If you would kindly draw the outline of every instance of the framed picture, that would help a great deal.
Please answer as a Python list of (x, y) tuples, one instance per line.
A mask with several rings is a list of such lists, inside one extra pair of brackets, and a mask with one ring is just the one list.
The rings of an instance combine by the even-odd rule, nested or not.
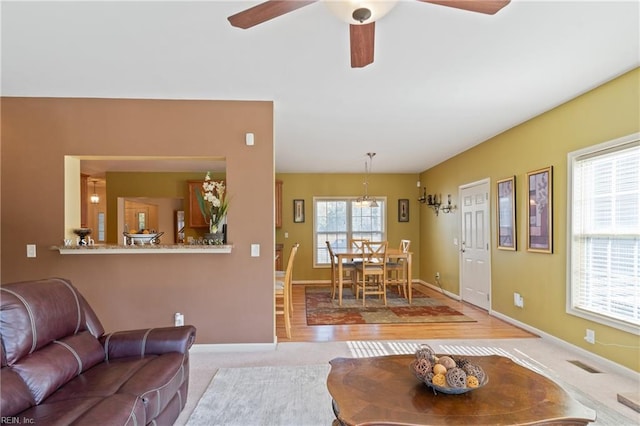
[(304, 200), (302, 199), (295, 199), (293, 202), (294, 211), (293, 216), (294, 214), (294, 223), (301, 223), (305, 222), (305, 213)]
[(497, 181), (497, 233), (498, 231), (497, 239), (498, 243), (497, 248), (503, 250), (517, 250), (516, 235), (516, 219), (515, 196), (516, 192), (515, 183), (515, 176), (503, 179)]
[(399, 199), (398, 202), (398, 222), (409, 222), (409, 200), (407, 199)]
[(552, 166), (527, 173), (528, 187), (527, 231), (527, 250), (533, 252), (552, 253), (553, 249), (553, 243), (552, 238), (553, 234), (552, 205)]

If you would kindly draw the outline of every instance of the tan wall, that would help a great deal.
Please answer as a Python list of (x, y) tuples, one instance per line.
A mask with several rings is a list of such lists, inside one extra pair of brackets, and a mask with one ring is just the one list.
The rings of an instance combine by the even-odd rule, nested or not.
[[(1, 195), (1, 281), (8, 282), (54, 276), (69, 278), (93, 305), (107, 330), (173, 325), (174, 312), (183, 312), (187, 323), (198, 327), (197, 343), (271, 343), (274, 339), (273, 297), (274, 211), (273, 102), (185, 101), (99, 99), (33, 98), (2, 98)], [(190, 255), (180, 254), (63, 256), (48, 247), (61, 244), (64, 231), (64, 200), (63, 187), (65, 155), (93, 155), (222, 156), (226, 158), (228, 189), (233, 196), (228, 216), (229, 240), (235, 246), (230, 255)], [(26, 258), (25, 245), (32, 243), (37, 245), (37, 258)], [(261, 258), (250, 258), (251, 243), (261, 243)], [(255, 133), (255, 147), (245, 146), (246, 132)]]
[[(293, 277), (294, 281), (330, 281), (330, 270), (326, 268), (313, 268), (313, 196), (344, 196), (357, 197), (363, 194), (363, 174), (277, 174), (277, 178), (283, 181), (282, 191), (283, 195), (282, 215), (283, 227), (276, 231), (276, 242), (284, 244), (285, 265), (291, 245), (297, 242), (301, 244), (296, 256)], [(387, 197), (387, 238), (391, 246), (399, 246), (401, 238), (412, 240), (411, 250), (417, 258), (419, 254), (419, 245), (418, 240), (420, 233), (418, 193), (416, 185), (418, 174), (372, 174), (369, 178), (369, 196)], [(305, 203), (305, 223), (293, 223), (293, 199), (303, 199)], [(398, 199), (409, 199), (409, 222), (398, 222)], [(412, 272), (416, 277), (419, 271), (418, 262), (414, 262)], [(324, 246), (324, 240), (318, 243)], [(283, 238), (286, 231), (288, 238)]]
[[(492, 309), (568, 342), (640, 372), (640, 355), (637, 336), (588, 321), (565, 313), (566, 292), (567, 154), (578, 149), (640, 131), (640, 70), (636, 69), (629, 73), (508, 131), (421, 174), (421, 179), (430, 189), (457, 194), (458, 186), (486, 178), (491, 178), (492, 234)], [(437, 270), (441, 272), (445, 289), (459, 295), (459, 252), (451, 242), (459, 233), (459, 214), (436, 218), (431, 211), (422, 214), (420, 273), (427, 282)], [(526, 172), (553, 165), (553, 188), (554, 254), (526, 252)], [(497, 250), (495, 226), (495, 180), (516, 175), (517, 205), (517, 228), (518, 248), (516, 252)], [(598, 341), (612, 346), (585, 343), (584, 338), (586, 327), (595, 330)], [(526, 306), (522, 309), (513, 306), (513, 292), (519, 292), (524, 298)]]

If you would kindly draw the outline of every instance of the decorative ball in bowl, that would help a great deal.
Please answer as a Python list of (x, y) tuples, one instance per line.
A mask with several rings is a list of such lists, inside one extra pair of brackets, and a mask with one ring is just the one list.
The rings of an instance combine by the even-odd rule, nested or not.
[(410, 365), (410, 369), (415, 376), (429, 387), (433, 389), (435, 393), (439, 392), (447, 394), (462, 394), (485, 386), (488, 382), (488, 377), (482, 368), (476, 364), (463, 357), (444, 355), (436, 355), (430, 347), (423, 345), (416, 353), (416, 358)]

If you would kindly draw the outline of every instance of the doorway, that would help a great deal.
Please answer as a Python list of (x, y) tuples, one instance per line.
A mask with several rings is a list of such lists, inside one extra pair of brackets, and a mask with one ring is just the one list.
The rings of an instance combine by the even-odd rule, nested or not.
[(479, 181), (460, 186), (461, 214), (461, 222), (460, 275), (461, 296), (462, 300), (489, 311), (491, 304), (491, 279), (490, 244), (490, 183), (489, 178)]

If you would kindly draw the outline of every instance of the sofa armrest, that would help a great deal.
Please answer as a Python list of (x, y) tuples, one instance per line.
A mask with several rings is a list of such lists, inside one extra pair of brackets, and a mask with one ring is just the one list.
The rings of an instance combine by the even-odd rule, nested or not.
[(195, 341), (196, 329), (194, 326), (189, 325), (185, 326), (144, 329), (114, 332), (103, 336), (100, 339), (105, 351), (106, 360), (117, 358), (137, 356), (141, 357), (154, 354), (158, 355), (170, 352), (175, 352), (186, 354)]

